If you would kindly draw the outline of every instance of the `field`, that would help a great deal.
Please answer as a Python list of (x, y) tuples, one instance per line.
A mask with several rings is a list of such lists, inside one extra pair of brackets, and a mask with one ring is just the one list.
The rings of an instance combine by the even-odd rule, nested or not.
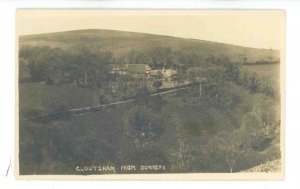
[(279, 85), (280, 77), (280, 64), (263, 64), (261, 65), (244, 65), (245, 68), (252, 72), (256, 73), (261, 76), (268, 78), (272, 81), (272, 84), (275, 90), (276, 89), (278, 92), (280, 89), (280, 83)]
[(183, 52), (196, 53), (205, 61), (210, 55), (215, 54), (215, 55), (222, 54), (229, 57), (233, 62), (242, 62), (246, 54), (248, 62), (254, 62), (260, 60), (268, 60), (270, 59), (275, 60), (279, 59), (279, 51), (277, 50), (261, 49), (249, 48), (214, 42), (199, 40), (178, 38), (174, 37), (155, 35), (140, 33), (106, 30), (74, 30), (76, 31), (61, 32), (37, 35), (21, 36), (20, 39), (20, 47), (30, 46), (35, 47), (40, 46), (48, 46), (53, 48), (58, 47), (70, 51), (75, 47), (81, 46), (85, 44), (90, 47), (99, 51), (112, 51), (116, 57), (121, 57), (134, 49), (134, 51), (144, 52), (150, 49), (159, 47), (163, 48), (166, 47)]
[(280, 64), (264, 64), (260, 65), (244, 65), (244, 67), (251, 71), (252, 71), (262, 76), (271, 77), (277, 80), (280, 78)]
[(99, 103), (99, 99), (100, 90), (96, 89), (91, 89), (81, 88), (75, 87), (71, 85), (59, 86), (51, 86), (43, 84), (33, 83), (21, 83), (19, 86), (19, 92), (20, 96), (19, 101), (20, 117), (26, 116), (29, 117), (37, 115), (44, 113), (49, 113), (55, 111), (62, 110), (98, 105)]

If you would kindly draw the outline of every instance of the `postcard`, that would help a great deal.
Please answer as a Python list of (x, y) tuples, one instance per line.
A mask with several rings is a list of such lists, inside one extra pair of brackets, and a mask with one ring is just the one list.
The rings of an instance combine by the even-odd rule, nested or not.
[(18, 9), (16, 13), (16, 63), (17, 67), (16, 100), (16, 178), (22, 179), (131, 180), (279, 180), (284, 178), (284, 164), (285, 40), (285, 12), (281, 10), (148, 10), (46, 9)]

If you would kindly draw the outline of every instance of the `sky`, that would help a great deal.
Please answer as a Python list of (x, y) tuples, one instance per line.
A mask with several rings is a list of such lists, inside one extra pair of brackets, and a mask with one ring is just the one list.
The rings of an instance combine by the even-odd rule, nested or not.
[(184, 10), (75, 10), (57, 10), (39, 9), (31, 10), (18, 10), (16, 14), (16, 29), (17, 35), (25, 35), (65, 31), (83, 29), (105, 29), (146, 33), (196, 39), (219, 42), (255, 48), (280, 49), (284, 46), (285, 38), (285, 12), (278, 10)]

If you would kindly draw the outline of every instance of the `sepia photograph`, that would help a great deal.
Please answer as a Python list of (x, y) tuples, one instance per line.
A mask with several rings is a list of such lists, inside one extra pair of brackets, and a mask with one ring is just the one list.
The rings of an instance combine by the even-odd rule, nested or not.
[(285, 12), (281, 10), (157, 10), (37, 9), (18, 9), (16, 13), (16, 92), (16, 178), (35, 179), (138, 179), (195, 180), (278, 180), (284, 177), (284, 159), (285, 35)]

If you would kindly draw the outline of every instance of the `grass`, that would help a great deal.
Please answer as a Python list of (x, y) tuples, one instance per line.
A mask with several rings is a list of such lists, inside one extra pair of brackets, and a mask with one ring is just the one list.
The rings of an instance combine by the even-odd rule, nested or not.
[(52, 85), (54, 86), (35, 83), (19, 83), (19, 92), (20, 96), (19, 101), (19, 107), (21, 114), (30, 110), (35, 110), (39, 113), (48, 113), (57, 110), (61, 108), (65, 109), (69, 109), (90, 106), (97, 105), (100, 91), (99, 89), (80, 88), (70, 85), (58, 86)]
[(263, 64), (261, 65), (244, 65), (244, 67), (248, 69), (248, 70), (256, 73), (262, 76), (272, 77), (273, 78), (277, 80), (279, 79), (280, 75), (280, 64)]
[(151, 48), (160, 47), (169, 47), (174, 50), (178, 50), (185, 52), (195, 53), (202, 57), (202, 61), (206, 61), (209, 55), (216, 54), (214, 55), (223, 54), (229, 57), (233, 62), (242, 62), (243, 58), (240, 54), (246, 54), (248, 62), (254, 62), (258, 60), (266, 60), (271, 57), (274, 59), (279, 59), (279, 51), (275, 50), (261, 49), (249, 48), (214, 42), (192, 39), (178, 38), (174, 37), (131, 32), (107, 30), (75, 30), (77, 31), (72, 31), (52, 33), (35, 35), (23, 36), (20, 37), (20, 47), (28, 45), (31, 46), (46, 46), (62, 48), (68, 50), (75, 46), (84, 46), (87, 44), (95, 49), (106, 51), (112, 51), (115, 56), (121, 56), (127, 53), (133, 49), (139, 51), (144, 52)]
[(261, 65), (244, 65), (246, 69), (250, 70), (248, 71), (254, 72), (261, 76), (266, 77), (268, 78), (271, 84), (275, 90), (279, 91), (280, 89), (280, 82), (279, 84), (280, 78), (280, 64), (263, 64)]

